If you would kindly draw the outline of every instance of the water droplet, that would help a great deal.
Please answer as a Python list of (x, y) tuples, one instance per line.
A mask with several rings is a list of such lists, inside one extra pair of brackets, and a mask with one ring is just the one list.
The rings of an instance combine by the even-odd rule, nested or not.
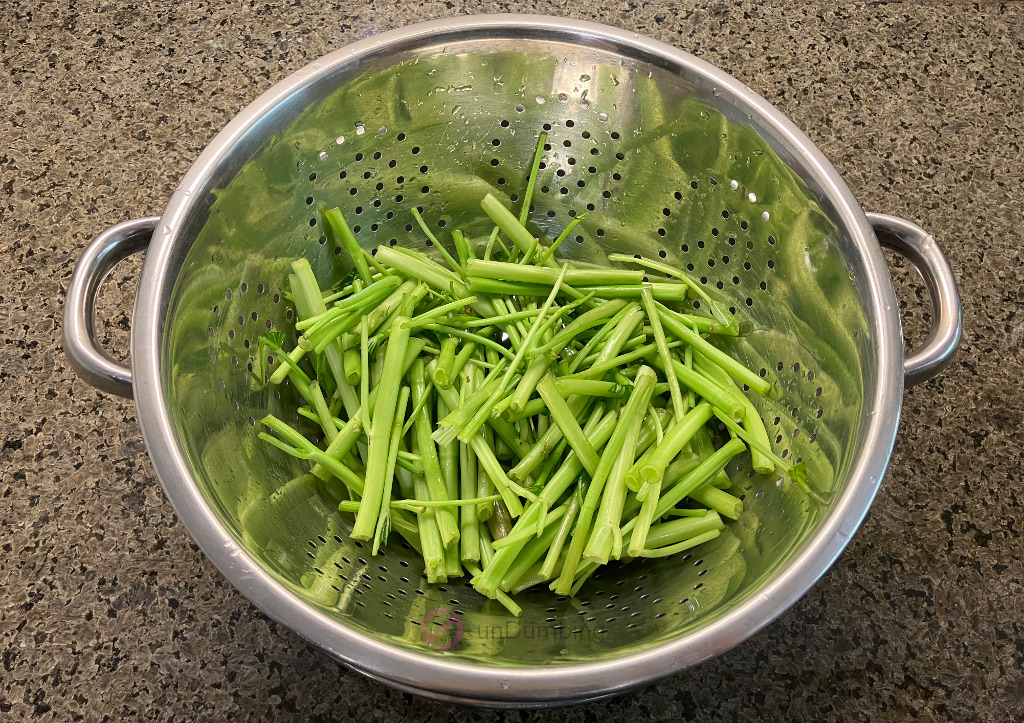
[(361, 123), (357, 123), (356, 126), (356, 134), (362, 136), (365, 132), (365, 126)]
[(707, 120), (711, 117), (709, 115), (706, 111), (702, 111), (701, 110), (700, 115), (703, 120)]
[(582, 98), (580, 102), (580, 106), (583, 108), (588, 108), (590, 105), (590, 101), (585, 98)]
[(538, 95), (535, 99), (538, 104), (544, 104), (546, 100), (543, 96)]
[(612, 74), (610, 78), (614, 87), (620, 85), (620, 81), (616, 75)]
[(340, 145), (344, 143), (345, 142), (345, 138), (343, 135), (339, 135), (336, 139), (336, 144)]
[(607, 113), (602, 112), (598, 114), (598, 119), (603, 122), (604, 122), (608, 121), (608, 117), (609, 118)]
[(385, 126), (380, 126), (377, 131), (379, 135), (385, 135), (387, 132), (387, 127)]
[(748, 194), (748, 201), (752, 203), (756, 203), (757, 199), (757, 195), (752, 192)]
[(769, 212), (765, 210), (762, 214), (762, 220), (764, 221), (768, 221), (770, 217)]
[(588, 74), (584, 74), (579, 77), (580, 81), (585, 82), (590, 81), (592, 77)]
[(502, 689), (506, 690), (509, 689), (510, 685), (510, 681), (506, 680), (502, 680), (501, 685)]
[(328, 159), (328, 155), (326, 151), (322, 151), (319, 155), (319, 159), (322, 161), (326, 161)]
[(164, 235), (169, 235), (172, 233), (172, 229), (169, 225), (165, 225), (163, 231)]
[(568, 100), (568, 96), (567, 94), (563, 92), (558, 94), (558, 100), (562, 102), (564, 102)]

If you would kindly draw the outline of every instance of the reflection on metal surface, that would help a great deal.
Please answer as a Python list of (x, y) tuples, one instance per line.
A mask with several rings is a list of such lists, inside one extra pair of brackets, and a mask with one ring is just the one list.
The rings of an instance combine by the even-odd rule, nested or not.
[[(747, 511), (731, 533), (696, 551), (692, 560), (670, 559), (610, 568), (591, 580), (576, 600), (558, 602), (547, 592), (532, 593), (515, 635), (502, 608), (459, 583), (438, 587), (424, 584), (417, 555), (394, 541), (384, 557), (373, 558), (349, 538), (332, 492), (287, 457), (257, 442), (251, 421), (295, 406), (250, 383), (260, 335), (271, 329), (289, 329), (285, 274), (295, 256), (309, 257), (323, 282), (345, 276), (347, 259), (324, 237), (320, 211), (338, 204), (367, 248), (388, 243), (427, 249), (408, 211), (421, 206), (424, 217), (483, 239), (491, 228), (477, 205), (487, 191), (509, 198), (522, 191), (537, 131), (548, 127), (549, 141), (532, 217), (535, 228), (550, 238), (569, 222), (569, 211), (590, 213), (565, 255), (578, 262), (602, 263), (606, 252), (638, 253), (686, 267), (758, 329), (733, 343), (731, 352), (772, 380), (774, 392), (758, 406), (769, 421), (777, 452), (807, 461), (813, 486), (828, 500), (841, 487), (854, 453), (872, 339), (846, 260), (840, 232), (801, 182), (749, 123), (732, 121), (685, 85), (675, 87), (668, 73), (615, 62), (600, 52), (576, 52), (571, 61), (552, 52), (481, 51), (471, 45), (362, 74), (316, 104), (265, 145), (214, 197), (208, 217), (185, 262), (169, 317), (167, 354), (178, 433), (193, 461), (193, 472), (246, 549), (299, 595), (349, 624), (403, 645), (438, 650), (407, 630), (429, 610), (455, 604), (466, 632), (447, 654), (513, 664), (596, 660), (642, 649), (698, 625), (752, 589), (789, 557), (825, 510), (788, 485), (736, 471), (747, 494)], [(360, 133), (358, 119), (387, 132)], [(554, 102), (516, 104), (535, 97), (556, 97)], [(584, 88), (592, 105), (580, 107)]]

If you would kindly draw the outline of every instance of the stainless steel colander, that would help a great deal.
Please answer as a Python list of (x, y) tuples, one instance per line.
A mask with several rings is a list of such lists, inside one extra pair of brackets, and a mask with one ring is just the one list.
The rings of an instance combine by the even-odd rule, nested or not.
[[(611, 695), (695, 665), (743, 641), (784, 611), (828, 568), (858, 527), (883, 477), (897, 429), (903, 386), (927, 379), (947, 364), (960, 338), (960, 306), (951, 270), (931, 236), (906, 220), (864, 213), (831, 165), (802, 133), (765, 101), (724, 73), (678, 50), (628, 32), (589, 23), (531, 16), (484, 16), (426, 23), (363, 40), (305, 67), (264, 94), (221, 132), (186, 175), (162, 216), (121, 223), (95, 240), (77, 268), (68, 294), (64, 332), (69, 357), (84, 377), (104, 390), (135, 398), (144, 435), (166, 493), (191, 534), (226, 577), (267, 614), (353, 668), (401, 688), (436, 697), (496, 705), (535, 706)], [(409, 214), (415, 206), (433, 223), (481, 237), (490, 230), (477, 205), (487, 191), (516, 202), (540, 129), (549, 134), (530, 223), (549, 238), (566, 226), (569, 209), (590, 214), (561, 252), (566, 259), (603, 260), (606, 252), (638, 253), (684, 267), (757, 329), (732, 343), (730, 351), (773, 382), (770, 397), (756, 400), (780, 456), (805, 460), (819, 503), (785, 481), (734, 464), (729, 471), (746, 499), (745, 512), (721, 537), (686, 556), (607, 566), (570, 599), (540, 590), (521, 595), (524, 613), (518, 620), (463, 582), (427, 585), (418, 555), (395, 539), (379, 557), (348, 536), (350, 525), (297, 462), (258, 441), (255, 419), (294, 410), (291, 389), (255, 389), (250, 380), (260, 334), (290, 327), (284, 275), (294, 257), (307, 256), (324, 284), (347, 273), (347, 257), (326, 242), (318, 209), (338, 205), (367, 249), (386, 244), (425, 248)], [(93, 301), (103, 276), (122, 258), (148, 248), (136, 300), (130, 371), (98, 349), (92, 327)], [(897, 305), (878, 240), (893, 245), (920, 269), (933, 298), (933, 331), (921, 350), (904, 360)]]

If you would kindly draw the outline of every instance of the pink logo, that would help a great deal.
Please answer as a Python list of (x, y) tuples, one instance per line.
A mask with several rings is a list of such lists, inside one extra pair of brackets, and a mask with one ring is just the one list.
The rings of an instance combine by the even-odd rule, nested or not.
[[(437, 650), (449, 650), (461, 641), (463, 634), (463, 623), (459, 617), (446, 608), (438, 608), (428, 613), (424, 618), (421, 625), (421, 634), (427, 645)], [(447, 637), (448, 630), (453, 630), (452, 634)]]

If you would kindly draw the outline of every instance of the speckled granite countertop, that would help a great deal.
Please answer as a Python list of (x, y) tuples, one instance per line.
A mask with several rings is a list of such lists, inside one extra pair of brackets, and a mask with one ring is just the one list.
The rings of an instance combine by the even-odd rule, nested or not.
[[(0, 9), (0, 339), (0, 719), (81, 720), (163, 719), (200, 720), (777, 720), (804, 721), (903, 720), (1007, 721), (1024, 711), (1024, 557), (1021, 464), (1024, 269), (1020, 236), (1024, 203), (1024, 5), (869, 5), (844, 7), (668, 2), (565, 2), (282, 2), (152, 2), (7, 0)], [(840, 170), (865, 208), (902, 215), (931, 229), (951, 260), (963, 292), (966, 328), (962, 352), (944, 376), (908, 392), (891, 471), (865, 524), (836, 565), (802, 601), (762, 633), (700, 669), (611, 701), (552, 713), (475, 712), (400, 694), (335, 665), (263, 616), (221, 579), (178, 522), (154, 477), (131, 403), (98, 393), (73, 375), (59, 346), (61, 303), (73, 265), (92, 235), (125, 218), (159, 213), (179, 179), (216, 131), (260, 92), (309, 61), (352, 40), (428, 17), (509, 10), (573, 15), (629, 28), (683, 48), (727, 70), (768, 98), (808, 133)], [(135, 266), (127, 265), (101, 299), (102, 335), (115, 348), (126, 349)], [(909, 342), (923, 338), (926, 298), (901, 265), (896, 271)]]

